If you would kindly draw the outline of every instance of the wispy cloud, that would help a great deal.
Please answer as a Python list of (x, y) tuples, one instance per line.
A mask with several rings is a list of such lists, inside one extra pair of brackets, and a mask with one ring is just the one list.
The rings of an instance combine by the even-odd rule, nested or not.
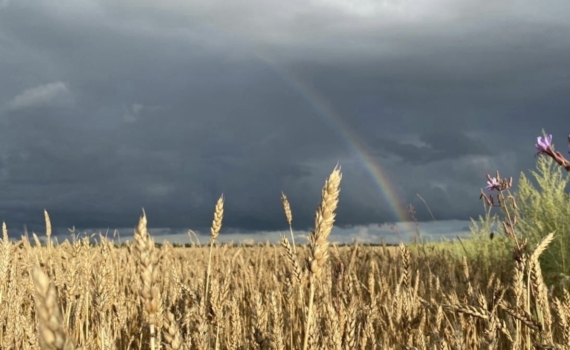
[(31, 107), (35, 107), (45, 105), (49, 105), (58, 102), (63, 102), (68, 97), (69, 91), (67, 85), (60, 81), (41, 85), (31, 88), (25, 90), (16, 96), (9, 102), (9, 106), (12, 110), (16, 110)]

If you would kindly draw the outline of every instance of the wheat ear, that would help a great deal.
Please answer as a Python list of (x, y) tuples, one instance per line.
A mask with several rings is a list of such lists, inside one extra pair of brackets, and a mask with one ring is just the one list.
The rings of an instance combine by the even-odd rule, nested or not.
[(57, 294), (55, 288), (45, 273), (38, 267), (34, 267), (31, 273), (35, 289), (35, 301), (39, 322), (39, 342), (42, 350), (72, 350), (76, 348), (73, 343), (69, 338), (63, 328), (62, 316), (57, 299)]
[(52, 231), (51, 221), (48, 213), (47, 210), (44, 209), (44, 214), (46, 229), (47, 245), (50, 249), (52, 245), (51, 239)]

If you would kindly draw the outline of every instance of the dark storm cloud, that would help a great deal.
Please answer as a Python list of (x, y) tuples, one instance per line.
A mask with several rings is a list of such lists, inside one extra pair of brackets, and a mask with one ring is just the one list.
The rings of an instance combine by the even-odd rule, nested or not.
[[(347, 226), (398, 220), (376, 180), (350, 144), (357, 141), (382, 169), (403, 204), (414, 203), (420, 220), (432, 219), (415, 194), (422, 194), (438, 220), (463, 219), (480, 214), (479, 190), (485, 183), (485, 175), (498, 169), (508, 177), (534, 167), (534, 141), (543, 128), (554, 134), (559, 148), (563, 147), (570, 91), (570, 23), (568, 2), (554, 1), (540, 7), (531, 1), (522, 1), (515, 7), (503, 1), (486, 6), (474, 1), (378, 2), (360, 1), (263, 2), (139, 1), (59, 1), (26, 0), (0, 3), (0, 152), (0, 215), (13, 226), (43, 223), (42, 208), (48, 208), (55, 227), (132, 227), (144, 206), (152, 226), (204, 229), (211, 223), (215, 201), (223, 193), (226, 199), (225, 227), (239, 231), (283, 229), (285, 222), (279, 197), (284, 190), (292, 203), (295, 224), (300, 229), (310, 228), (324, 181), (338, 160), (344, 169), (338, 225)], [(316, 108), (323, 101), (329, 104), (340, 123)], [(320, 97), (309, 95), (290, 81), (315, 90)]]

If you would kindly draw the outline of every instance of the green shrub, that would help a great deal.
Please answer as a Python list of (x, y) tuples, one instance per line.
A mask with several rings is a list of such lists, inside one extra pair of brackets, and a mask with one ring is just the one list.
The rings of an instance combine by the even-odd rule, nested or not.
[(547, 283), (560, 283), (565, 281), (570, 274), (570, 244), (570, 196), (566, 191), (570, 178), (567, 172), (550, 158), (542, 156), (538, 158), (536, 171), (530, 171), (536, 183), (536, 187), (522, 172), (515, 195), (518, 208), (513, 208), (517, 214), (518, 218), (517, 227), (522, 237), (527, 238), (531, 249), (544, 237), (550, 233), (555, 231), (556, 238), (541, 257), (541, 263)]

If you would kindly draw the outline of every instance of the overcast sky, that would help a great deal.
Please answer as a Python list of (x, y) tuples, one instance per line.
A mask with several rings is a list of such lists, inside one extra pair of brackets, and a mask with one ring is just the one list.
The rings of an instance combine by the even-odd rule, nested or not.
[(534, 144), (544, 128), (561, 150), (570, 131), (570, 1), (408, 0), (232, 0), (59, 0), (0, 0), (0, 216), (10, 227), (43, 224), (43, 207), (50, 211), (53, 227), (110, 228), (134, 227), (144, 206), (151, 226), (203, 230), (210, 225), (216, 200), (223, 193), (226, 199), (224, 230), (242, 232), (282, 230), (286, 224), (280, 201), (281, 190), (290, 197), (296, 229), (307, 230), (311, 226), (323, 183), (337, 162), (342, 166), (343, 178), (337, 225), (347, 227), (398, 221), (388, 197), (378, 185), (365, 160), (382, 169), (401, 205), (414, 204), (419, 221), (432, 220), (416, 193), (425, 198), (437, 220), (465, 220), (483, 213), (478, 196), (486, 181), (485, 175), (499, 170), (503, 176), (514, 176), (535, 167)]

